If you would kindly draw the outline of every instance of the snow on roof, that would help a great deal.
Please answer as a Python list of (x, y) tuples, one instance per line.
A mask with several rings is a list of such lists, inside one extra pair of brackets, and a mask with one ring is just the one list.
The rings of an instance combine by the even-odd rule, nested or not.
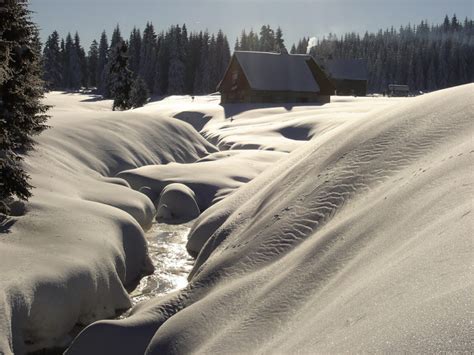
[(320, 88), (316, 80), (307, 63), (308, 60), (312, 60), (312, 57), (308, 55), (296, 55), (246, 51), (235, 51), (234, 55), (240, 64), (247, 78), (252, 89), (270, 91), (318, 92)]
[(324, 65), (331, 77), (335, 79), (360, 80), (368, 80), (367, 64), (364, 59), (335, 59), (333, 60), (328, 60), (324, 62)]

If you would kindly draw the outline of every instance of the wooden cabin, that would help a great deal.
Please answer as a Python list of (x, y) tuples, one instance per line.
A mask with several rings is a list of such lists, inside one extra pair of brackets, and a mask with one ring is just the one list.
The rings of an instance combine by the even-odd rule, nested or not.
[(391, 96), (404, 97), (408, 97), (409, 95), (409, 89), (408, 85), (393, 84), (389, 84), (388, 87), (388, 95)]
[(335, 86), (337, 95), (343, 95), (366, 96), (368, 84), (368, 75), (367, 64), (364, 59), (331, 59), (323, 62), (322, 65), (328, 74), (330, 79)]
[(275, 53), (244, 51), (235, 51), (229, 65), (217, 89), (221, 94), (221, 104), (232, 103), (326, 103), (330, 101), (330, 95), (334, 95), (334, 87), (325, 73), (310, 55), (293, 55), (286, 53)]

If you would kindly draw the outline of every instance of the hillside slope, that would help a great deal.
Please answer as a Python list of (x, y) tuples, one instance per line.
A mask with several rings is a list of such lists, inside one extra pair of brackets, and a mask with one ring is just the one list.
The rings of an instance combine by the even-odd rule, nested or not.
[(467, 351), (472, 350), (471, 321), (469, 313), (473, 308), (472, 246), (473, 224), (472, 214), (474, 85), (466, 85), (407, 100), (388, 110), (369, 113), (322, 132), (230, 196), (207, 210), (192, 229), (208, 239), (200, 251), (187, 288), (175, 294), (138, 306), (129, 319), (118, 321), (100, 321), (85, 329), (69, 349), (69, 354), (124, 354), (145, 352), (149, 354), (206, 353), (414, 352)]

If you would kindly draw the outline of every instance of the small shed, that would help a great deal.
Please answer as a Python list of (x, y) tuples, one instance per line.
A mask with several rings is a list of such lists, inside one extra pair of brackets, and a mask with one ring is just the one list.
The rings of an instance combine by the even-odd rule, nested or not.
[(388, 87), (388, 95), (391, 96), (404, 97), (408, 97), (409, 95), (409, 86), (407, 85), (393, 84), (389, 84)]
[(366, 96), (368, 84), (368, 73), (366, 60), (362, 59), (331, 59), (323, 62), (324, 69), (326, 70), (331, 80), (335, 86), (337, 95), (345, 95)]
[(286, 53), (276, 53), (245, 51), (235, 51), (228, 67), (217, 89), (221, 94), (221, 103), (326, 103), (330, 101), (330, 95), (334, 95), (334, 87), (325, 73), (310, 55), (294, 55)]

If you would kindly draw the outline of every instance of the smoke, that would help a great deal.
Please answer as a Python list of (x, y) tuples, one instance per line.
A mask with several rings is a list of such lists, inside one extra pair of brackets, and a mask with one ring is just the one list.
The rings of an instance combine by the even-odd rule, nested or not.
[(306, 52), (308, 55), (310, 52), (311, 48), (315, 47), (317, 43), (317, 41), (316, 37), (312, 37), (308, 40), (308, 44)]

